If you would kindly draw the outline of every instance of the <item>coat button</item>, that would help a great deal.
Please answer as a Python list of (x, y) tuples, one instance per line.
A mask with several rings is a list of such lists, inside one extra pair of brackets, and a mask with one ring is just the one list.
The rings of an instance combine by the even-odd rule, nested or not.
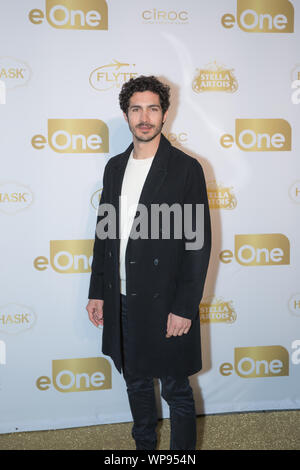
[(133, 293), (135, 292), (131, 293), (131, 296), (136, 296), (137, 294), (138, 293)]
[(110, 250), (108, 253), (109, 258), (110, 257), (112, 257), (112, 252)]
[(112, 288), (112, 284), (110, 283), (109, 282), (108, 287), (111, 289)]
[(156, 258), (156, 260), (155, 258), (153, 262), (155, 266), (157, 266), (159, 262), (160, 261)]
[(160, 294), (158, 293), (154, 293), (153, 296), (153, 298), (158, 298)]
[(129, 261), (130, 264), (136, 264), (136, 261), (130, 260), (132, 261)]

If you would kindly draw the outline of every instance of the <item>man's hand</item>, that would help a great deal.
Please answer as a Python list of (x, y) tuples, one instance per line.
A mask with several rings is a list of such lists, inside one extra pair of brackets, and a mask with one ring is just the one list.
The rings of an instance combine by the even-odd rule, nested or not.
[(167, 326), (167, 332), (166, 337), (168, 338), (172, 336), (182, 336), (182, 334), (187, 334), (190, 328), (191, 324), (191, 320), (179, 316), (172, 313), (169, 313), (168, 317)]
[(86, 308), (87, 311), (89, 316), (90, 321), (97, 327), (100, 325), (103, 326), (103, 307), (104, 301), (102, 300), (94, 299), (90, 299)]

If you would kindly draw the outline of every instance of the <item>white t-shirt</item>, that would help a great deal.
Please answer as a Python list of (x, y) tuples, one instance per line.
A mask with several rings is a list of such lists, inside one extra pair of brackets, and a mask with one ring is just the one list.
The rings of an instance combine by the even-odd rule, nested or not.
[(143, 186), (153, 160), (155, 156), (143, 159), (137, 159), (133, 158), (133, 152), (131, 152), (125, 171), (122, 184), (120, 204), (120, 266), (120, 277), (121, 281), (120, 288), (122, 294), (126, 295), (126, 279), (125, 258), (127, 243), (140, 197)]

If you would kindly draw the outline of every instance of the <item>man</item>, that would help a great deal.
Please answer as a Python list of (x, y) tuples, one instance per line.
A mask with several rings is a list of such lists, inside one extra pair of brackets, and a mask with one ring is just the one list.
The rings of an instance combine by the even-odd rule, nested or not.
[[(198, 307), (201, 300), (210, 256), (211, 242), (210, 220), (205, 181), (202, 168), (198, 161), (172, 146), (161, 132), (168, 113), (170, 89), (156, 78), (141, 76), (124, 83), (119, 97), (120, 105), (133, 137), (133, 142), (125, 152), (110, 159), (104, 170), (102, 195), (99, 207), (87, 311), (90, 319), (95, 326), (103, 325), (102, 352), (112, 358), (119, 372), (124, 373), (133, 421), (132, 433), (137, 449), (155, 449), (157, 441), (155, 429), (157, 420), (153, 378), (160, 378), (162, 396), (170, 406), (171, 449), (196, 449), (196, 417), (193, 393), (187, 378), (201, 369), (200, 323)], [(116, 235), (104, 233), (104, 226), (113, 226), (114, 214), (109, 211), (111, 206), (115, 211)], [(154, 217), (156, 208), (170, 208), (160, 218)], [(172, 208), (181, 210), (172, 212)]]

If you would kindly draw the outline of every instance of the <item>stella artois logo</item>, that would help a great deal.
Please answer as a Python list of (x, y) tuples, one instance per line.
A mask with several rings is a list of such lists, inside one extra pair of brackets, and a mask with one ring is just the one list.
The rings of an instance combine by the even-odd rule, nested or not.
[(197, 93), (201, 93), (207, 91), (217, 91), (222, 92), (233, 93), (237, 91), (238, 87), (238, 83), (234, 75), (233, 70), (235, 69), (229, 69), (221, 65), (217, 65), (216, 61), (212, 62), (214, 63), (208, 64), (204, 69), (196, 69), (196, 75), (193, 81), (192, 86), (193, 91)]
[(233, 187), (227, 187), (221, 183), (219, 185), (214, 181), (207, 183), (207, 188), (209, 204), (210, 209), (225, 209), (230, 210), (234, 209), (237, 205), (237, 201), (236, 197), (233, 192)]
[(235, 322), (237, 317), (236, 313), (233, 306), (233, 301), (225, 301), (224, 299), (213, 296), (211, 297), (203, 298), (199, 306), (200, 321), (203, 323), (225, 323), (230, 324)]

